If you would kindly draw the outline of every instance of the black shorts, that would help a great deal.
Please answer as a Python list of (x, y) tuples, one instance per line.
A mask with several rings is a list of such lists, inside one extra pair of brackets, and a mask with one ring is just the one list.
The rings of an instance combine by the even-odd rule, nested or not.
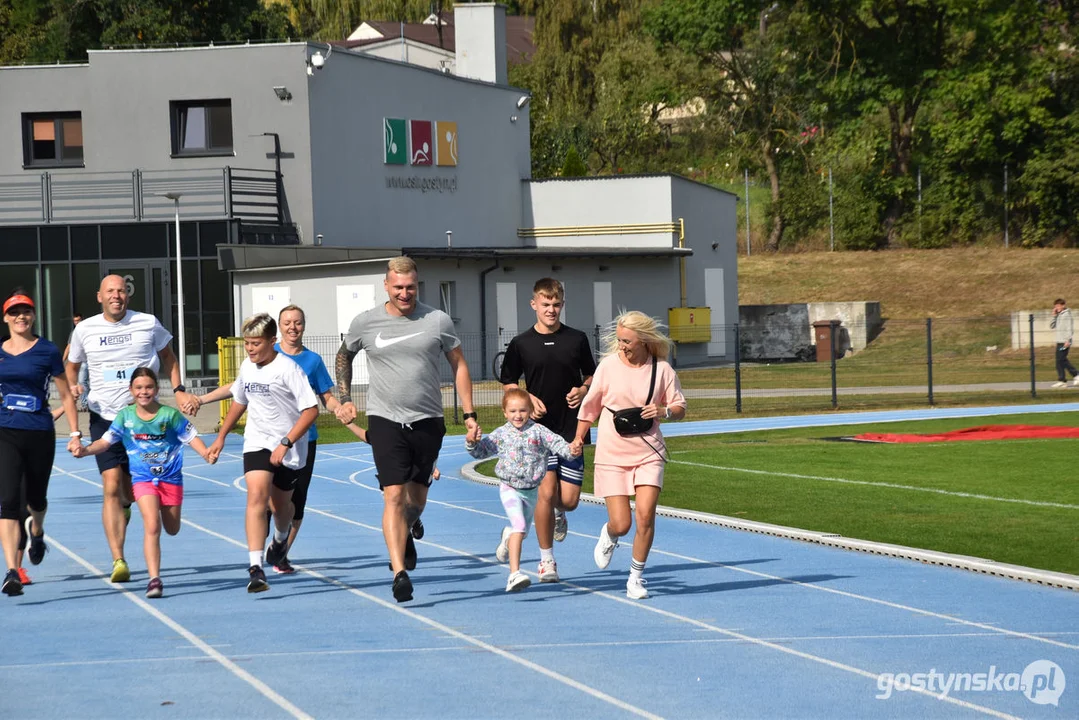
[(277, 466), (272, 465), (270, 461), (271, 454), (270, 450), (261, 449), (243, 453), (243, 465), (244, 473), (255, 471), (264, 471), (272, 473), (272, 485), (284, 491), (294, 490), (300, 471), (289, 468), (283, 465)]
[(429, 487), (432, 481), (431, 472), (438, 457), (446, 430), (443, 417), (427, 418), (407, 424), (398, 423), (376, 416), (368, 416), (368, 441), (371, 445), (380, 487), (399, 485), (414, 482)]
[(21, 520), (25, 518), (27, 503), (36, 511), (44, 511), (47, 506), (46, 495), (55, 454), (56, 442), (55, 430), (28, 430), (0, 428), (0, 519)]
[[(102, 453), (95, 456), (98, 468), (101, 473), (120, 466), (124, 473), (130, 476), (129, 460), (123, 442), (118, 442)], [(92, 442), (100, 439), (106, 432), (112, 424), (112, 420), (107, 420), (91, 410), (90, 414), (90, 435)]]
[(292, 501), (294, 508), (294, 513), (293, 520), (301, 520), (304, 514), (304, 510), (311, 481), (316, 453), (316, 441), (309, 441), (308, 446), (306, 465), (297, 472), (297, 480), (294, 489)]

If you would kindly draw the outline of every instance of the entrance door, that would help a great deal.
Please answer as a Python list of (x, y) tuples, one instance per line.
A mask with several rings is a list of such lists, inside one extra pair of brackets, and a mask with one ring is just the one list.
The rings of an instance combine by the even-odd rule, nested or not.
[[(171, 285), (171, 268), (167, 261), (153, 261), (151, 262), (126, 262), (122, 264), (108, 266), (106, 274), (114, 274), (124, 278), (127, 288), (129, 309), (155, 315), (170, 332), (175, 332), (175, 317), (174, 298)], [(198, 298), (192, 298), (196, 303)]]

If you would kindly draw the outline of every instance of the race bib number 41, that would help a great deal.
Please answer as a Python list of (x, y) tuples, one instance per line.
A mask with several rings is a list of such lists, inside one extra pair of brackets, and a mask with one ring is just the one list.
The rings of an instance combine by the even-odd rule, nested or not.
[(109, 363), (104, 363), (101, 368), (101, 379), (100, 381), (102, 385), (111, 386), (121, 385), (125, 386), (129, 385), (132, 375), (138, 366), (133, 366), (125, 362), (113, 362)]

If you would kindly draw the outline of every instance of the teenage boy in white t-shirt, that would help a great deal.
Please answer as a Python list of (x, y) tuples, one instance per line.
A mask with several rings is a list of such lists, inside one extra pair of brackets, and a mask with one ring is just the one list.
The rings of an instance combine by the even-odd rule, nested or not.
[(245, 524), (249, 555), (249, 594), (269, 589), (262, 566), (264, 545), (267, 534), (266, 506), (268, 500), (274, 523), (274, 537), (265, 553), (265, 561), (274, 566), (285, 557), (293, 510), (291, 498), (299, 470), (303, 468), (307, 457), (307, 431), (318, 416), (317, 399), (303, 371), (298, 364), (276, 352), (273, 346), (277, 336), (277, 324), (269, 315), (262, 313), (246, 319), (241, 329), (248, 358), (242, 364), (232, 388), (233, 403), (209, 452), (209, 457), (216, 459), (224, 448), (225, 439), (245, 411), (249, 411), (244, 434), (243, 458), (247, 497)]

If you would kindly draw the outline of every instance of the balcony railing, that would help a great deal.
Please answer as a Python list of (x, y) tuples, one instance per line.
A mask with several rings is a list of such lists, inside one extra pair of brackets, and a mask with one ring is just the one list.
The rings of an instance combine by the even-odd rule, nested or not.
[(174, 206), (164, 193), (181, 192), (184, 219), (222, 219), (237, 218), (260, 223), (284, 224), (281, 176), (274, 170), (224, 167), (186, 170), (141, 170), (110, 172), (44, 172), (33, 175), (0, 175), (0, 225), (55, 223), (166, 221), (173, 217)]

